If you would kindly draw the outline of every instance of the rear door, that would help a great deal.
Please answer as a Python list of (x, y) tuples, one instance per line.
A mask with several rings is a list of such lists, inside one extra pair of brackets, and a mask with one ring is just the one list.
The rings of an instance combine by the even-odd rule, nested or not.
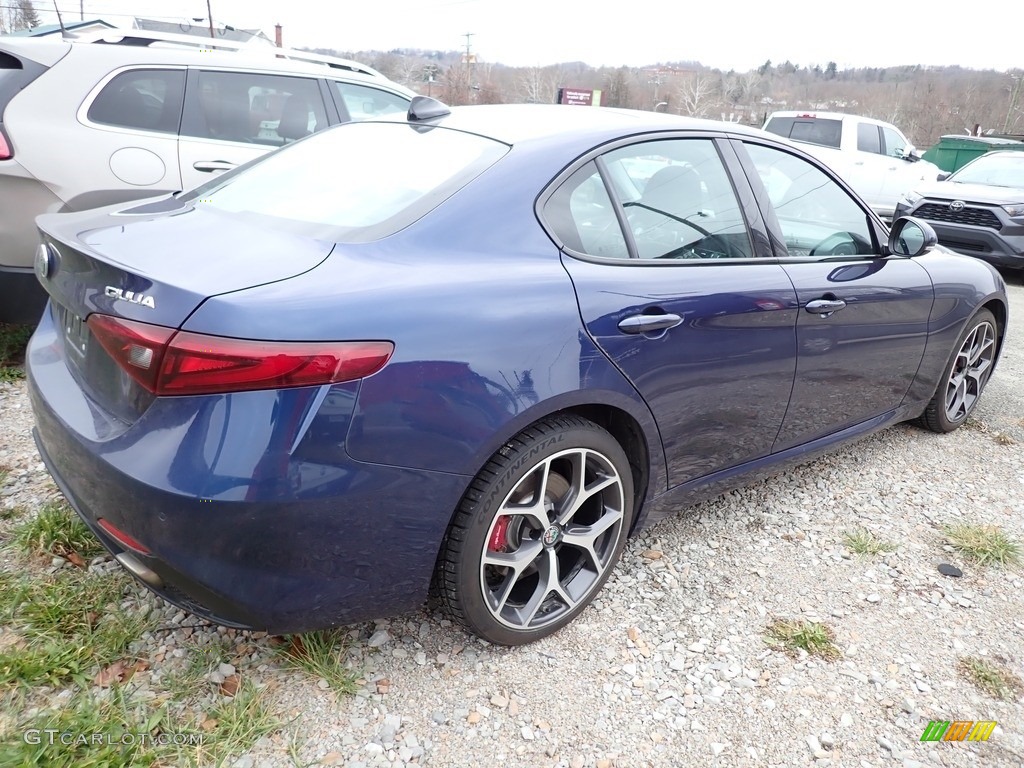
[(785, 271), (796, 288), (799, 310), (796, 324), (797, 366), (792, 398), (774, 450), (783, 450), (882, 415), (901, 405), (923, 357), (934, 293), (928, 273), (914, 259), (881, 256), (882, 231), (871, 216), (843, 187), (817, 166), (785, 149), (748, 140), (738, 147), (753, 182), (764, 186), (757, 191)]
[(190, 69), (178, 149), (183, 189), (190, 189), (209, 180), (213, 176), (326, 127), (329, 121), (318, 80), (312, 77), (288, 76), (257, 72)]
[(707, 136), (646, 141), (610, 150), (577, 170), (545, 201), (544, 217), (564, 250), (563, 262), (573, 281), (587, 333), (641, 393), (657, 419), (668, 463), (670, 485), (676, 485), (769, 453), (786, 412), (795, 369), (795, 295), (789, 278), (773, 259), (759, 218), (747, 219), (752, 198), (749, 187), (734, 189), (728, 170), (731, 154), (721, 155), (717, 139)]

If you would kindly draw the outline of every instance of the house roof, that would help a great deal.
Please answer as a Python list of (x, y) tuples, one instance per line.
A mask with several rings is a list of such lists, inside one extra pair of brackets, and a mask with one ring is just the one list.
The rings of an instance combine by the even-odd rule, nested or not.
[[(144, 31), (194, 35), (202, 37), (209, 37), (209, 26), (201, 23), (192, 23), (186, 20), (179, 23), (137, 18), (135, 20), (135, 28)], [(240, 29), (229, 26), (214, 26), (214, 35), (221, 39), (239, 42), (249, 42), (255, 38), (272, 42), (260, 29)]]
[[(9, 33), (11, 36), (32, 37), (38, 37), (61, 33), (61, 28), (59, 24), (47, 24), (23, 30), (14, 31)], [(98, 25), (102, 25), (112, 29), (116, 26), (101, 19), (92, 19), (90, 20), (70, 21), (64, 24), (64, 28), (68, 31), (72, 31), (86, 29)]]

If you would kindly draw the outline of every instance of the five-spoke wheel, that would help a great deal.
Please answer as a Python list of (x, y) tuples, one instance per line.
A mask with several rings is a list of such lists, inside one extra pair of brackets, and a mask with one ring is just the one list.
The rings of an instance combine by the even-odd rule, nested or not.
[(953, 354), (944, 371), (938, 389), (921, 418), (922, 425), (938, 432), (949, 432), (961, 425), (975, 408), (991, 374), (997, 353), (997, 328), (994, 316), (987, 310), (982, 309), (974, 316), (957, 341)]
[(438, 576), (441, 598), (449, 612), (470, 630), (493, 642), (514, 646), (538, 639), (567, 624), (587, 605), (606, 580), (621, 551), (633, 514), (633, 480), (627, 458), (612, 436), (593, 423), (577, 417), (555, 417), (527, 428), (494, 456), (475, 481), (451, 525), (443, 547)]

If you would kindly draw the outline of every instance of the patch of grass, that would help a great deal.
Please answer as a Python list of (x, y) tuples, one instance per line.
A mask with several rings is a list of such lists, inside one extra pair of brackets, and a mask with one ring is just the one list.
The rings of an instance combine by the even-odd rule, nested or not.
[(17, 639), (0, 647), (0, 688), (40, 685), (59, 685), (72, 681), (84, 685), (93, 671), (124, 657), (130, 644), (148, 627), (149, 621), (138, 614), (125, 611), (120, 604), (128, 580), (123, 574), (106, 575), (76, 571), (63, 571), (43, 579), (5, 579), (6, 583), (0, 582), (0, 613), (8, 627), (6, 632)]
[[(245, 680), (233, 697), (222, 697), (218, 703), (204, 714), (205, 718), (191, 729), (196, 732), (205, 732), (208, 736), (201, 747), (192, 747), (191, 756), (197, 762), (214, 762), (218, 765), (225, 764), (229, 756), (237, 756), (252, 749), (259, 739), (280, 729), (283, 724), (270, 708), (264, 691), (256, 686), (252, 681)], [(189, 753), (182, 751), (182, 757)]]
[(860, 555), (874, 555), (895, 550), (896, 546), (890, 542), (879, 539), (870, 531), (862, 528), (846, 531), (843, 537), (844, 545), (851, 551)]
[(796, 654), (800, 648), (810, 655), (827, 660), (834, 660), (842, 656), (834, 641), (834, 634), (830, 627), (823, 623), (800, 620), (774, 620), (766, 629), (766, 642), (773, 647), (784, 649), (791, 653)]
[(23, 362), (27, 344), (34, 330), (34, 326), (17, 324), (0, 323), (0, 364), (19, 364)]
[[(22, 506), (16, 506), (9, 508), (0, 508), (0, 520), (8, 520), (21, 517), (27, 512), (26, 508)], [(2, 479), (0, 479), (0, 486), (2, 486)]]
[(15, 544), (30, 554), (42, 554), (67, 558), (73, 554), (87, 560), (105, 552), (99, 542), (74, 511), (63, 503), (47, 503), (35, 517), (21, 524), (15, 529), (13, 537)]
[(1024, 684), (1017, 676), (1001, 665), (994, 662), (976, 657), (963, 657), (958, 660), (958, 669), (960, 673), (982, 691), (995, 698), (1005, 700), (1024, 692)]
[(65, 707), (42, 712), (16, 725), (14, 734), (0, 734), (0, 765), (21, 766), (44, 766), (86, 768), (124, 768), (177, 765), (181, 762), (170, 762), (178, 748), (171, 744), (174, 734), (200, 742), (209, 737), (180, 730), (165, 722), (166, 711), (150, 709), (144, 702), (133, 701), (126, 689), (116, 686), (101, 695), (78, 695)]
[(188, 647), (188, 662), (185, 667), (169, 675), (165, 680), (165, 687), (172, 700), (180, 702), (190, 700), (209, 688), (211, 684), (208, 679), (209, 673), (217, 666), (231, 657), (232, 645), (217, 634), (219, 641), (204, 645), (192, 644)]
[(993, 440), (998, 444), (1007, 446), (1016, 444), (1016, 440), (1010, 436), (1004, 433), (994, 433)]
[(1022, 551), (1020, 543), (1007, 535), (998, 526), (958, 523), (943, 527), (943, 532), (953, 547), (969, 558), (982, 565), (1015, 566), (1020, 562)]
[(301, 670), (318, 679), (324, 679), (337, 693), (350, 694), (355, 692), (357, 688), (355, 681), (357, 677), (352, 671), (344, 666), (343, 658), (348, 646), (342, 633), (334, 629), (290, 636), (286, 643), (278, 648), (277, 652), (288, 666)]

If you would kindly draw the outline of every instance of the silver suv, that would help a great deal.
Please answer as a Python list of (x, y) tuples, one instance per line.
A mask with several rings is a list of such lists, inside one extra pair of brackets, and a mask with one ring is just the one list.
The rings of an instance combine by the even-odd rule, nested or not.
[(150, 197), (193, 187), (216, 174), (333, 124), (407, 111), (414, 93), (357, 62), (270, 46), (258, 47), (196, 37), (131, 30), (109, 30), (72, 39), (0, 37), (0, 322), (36, 322), (47, 298), (31, 268), (38, 238), (33, 219), (43, 212), (76, 211), (131, 199)]

